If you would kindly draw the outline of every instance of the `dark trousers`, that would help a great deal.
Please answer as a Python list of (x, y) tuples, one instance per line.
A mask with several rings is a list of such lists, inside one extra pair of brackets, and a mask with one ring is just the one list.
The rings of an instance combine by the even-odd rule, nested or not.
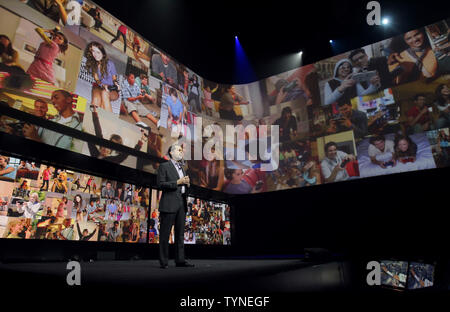
[(122, 36), (124, 43), (124, 52), (126, 52), (127, 43), (126, 39), (126, 35), (121, 32), (118, 29), (116, 36), (112, 39), (110, 43), (112, 44), (114, 42), (120, 38), (120, 36)]
[(160, 226), (159, 249), (159, 259), (161, 265), (167, 265), (169, 257), (169, 239), (172, 226), (174, 224), (175, 251), (175, 263), (185, 263), (184, 248), (184, 241), (185, 219), (185, 211), (183, 207), (179, 207), (181, 208), (175, 213), (170, 213), (160, 212)]
[(44, 190), (45, 185), (46, 186), (45, 190), (48, 190), (49, 186), (49, 180), (43, 180), (43, 183), (40, 189), (41, 191)]

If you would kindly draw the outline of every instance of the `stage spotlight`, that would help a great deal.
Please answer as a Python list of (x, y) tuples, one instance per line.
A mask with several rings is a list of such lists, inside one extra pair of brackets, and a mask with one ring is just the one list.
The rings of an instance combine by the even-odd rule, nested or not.
[(235, 37), (235, 53), (234, 76), (234, 80), (238, 83), (248, 83), (257, 80), (256, 76), (243, 48), (240, 43), (237, 34)]
[(391, 21), (387, 18), (383, 18), (382, 23), (384, 25), (388, 25), (390, 22)]
[(332, 44), (333, 44), (333, 40), (329, 40), (329, 43)]

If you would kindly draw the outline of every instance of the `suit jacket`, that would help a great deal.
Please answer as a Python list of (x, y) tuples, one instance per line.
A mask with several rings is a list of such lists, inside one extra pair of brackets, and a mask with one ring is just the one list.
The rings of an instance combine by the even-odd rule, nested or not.
[(177, 181), (179, 177), (178, 173), (175, 167), (170, 160), (164, 163), (161, 163), (158, 169), (157, 176), (157, 186), (163, 191), (160, 202), (159, 207), (159, 212), (173, 213), (177, 212), (181, 208), (187, 210), (187, 206), (186, 197), (189, 187), (185, 186), (185, 193), (183, 194), (181, 193), (182, 185), (177, 185)]

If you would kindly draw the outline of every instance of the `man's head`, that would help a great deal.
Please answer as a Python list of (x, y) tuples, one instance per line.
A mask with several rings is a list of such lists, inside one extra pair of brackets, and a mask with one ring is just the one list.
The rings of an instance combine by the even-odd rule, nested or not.
[(413, 97), (413, 101), (415, 105), (419, 108), (423, 108), (426, 102), (426, 96), (424, 94), (420, 93), (418, 94), (417, 94)]
[(127, 76), (127, 80), (130, 86), (131, 84), (131, 86), (134, 85), (135, 81), (135, 75), (133, 73), (129, 73)]
[(356, 67), (363, 68), (367, 68), (369, 64), (369, 60), (367, 55), (364, 49), (358, 49), (353, 51), (352, 51), (349, 56), (349, 58)]
[(277, 80), (275, 84), (275, 88), (277, 91), (278, 92), (289, 83), (287, 80), (283, 79), (278, 79), (280, 80)]
[(352, 107), (350, 103), (349, 103), (343, 102), (345, 103), (338, 103), (338, 110), (341, 115), (347, 118), (350, 118), (352, 114)]
[(168, 152), (170, 158), (176, 161), (178, 161), (182, 160), (184, 156), (184, 152), (182, 146), (176, 143), (170, 146)]
[(169, 94), (172, 98), (173, 99), (175, 100), (177, 97), (177, 92), (174, 88), (170, 88), (169, 90)]
[(114, 227), (116, 230), (119, 226), (119, 222), (118, 221), (114, 221)]
[(161, 52), (160, 54), (161, 56), (162, 61), (165, 65), (169, 65), (168, 64), (170, 61), (170, 57), (165, 54)]
[(283, 108), (281, 115), (282, 119), (286, 119), (285, 120), (289, 119), (292, 115), (292, 111), (290, 107), (288, 106), (287, 106)]
[(52, 93), (51, 99), (52, 103), (57, 111), (61, 114), (63, 112), (67, 110), (72, 110), (73, 96), (70, 92), (63, 90), (57, 90)]
[(331, 159), (335, 159), (337, 155), (337, 145), (335, 142), (331, 141), (331, 142), (326, 143), (324, 148), (327, 158)]
[(370, 144), (374, 145), (378, 150), (383, 151), (384, 151), (385, 147), (385, 139), (384, 135), (380, 135), (378, 136), (377, 136), (370, 138), (369, 143), (370, 141)]
[(48, 111), (48, 103), (41, 99), (37, 99), (34, 103), (34, 110), (33, 114), (36, 116), (41, 118), (45, 118)]
[(83, 236), (88, 236), (89, 233), (87, 229), (84, 229), (83, 232)]
[(106, 187), (108, 190), (111, 189), (112, 185), (110, 181), (109, 180), (106, 184)]
[(29, 197), (31, 202), (38, 202), (39, 200), (39, 198), (38, 193), (34, 192), (32, 192)]
[(421, 46), (423, 46), (425, 42), (425, 38), (424, 34), (421, 30), (417, 29), (405, 33), (403, 38), (406, 43), (409, 47), (418, 49), (423, 47)]

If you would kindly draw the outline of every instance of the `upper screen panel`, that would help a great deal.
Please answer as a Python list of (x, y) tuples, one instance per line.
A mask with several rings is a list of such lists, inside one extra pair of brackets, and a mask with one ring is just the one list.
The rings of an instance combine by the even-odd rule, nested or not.
[[(91, 1), (13, 1), (0, 1), (1, 64), (0, 69), (0, 100), (11, 107), (159, 158), (167, 158), (167, 150), (172, 143), (181, 140), (185, 149), (195, 154), (197, 143), (204, 147), (210, 133), (221, 139), (222, 144), (215, 146), (212, 159), (203, 154), (187, 163), (193, 182), (203, 187), (235, 194), (263, 192), (407, 171), (447, 166), (446, 147), (448, 129), (450, 125), (450, 76), (449, 19), (408, 31), (402, 34), (249, 84), (229, 85), (213, 82), (203, 78), (148, 41), (128, 26)], [(118, 164), (154, 173), (158, 167), (158, 162), (66, 136), (59, 140), (56, 133), (6, 117), (1, 116), (0, 130)], [(255, 128), (256, 137), (251, 137), (250, 132), (238, 134), (244, 143), (241, 147), (233, 137), (226, 135), (227, 127)], [(267, 145), (258, 156), (248, 150), (252, 143), (264, 141)], [(278, 141), (274, 136), (265, 126), (278, 126)], [(262, 156), (272, 154), (269, 160)]]

